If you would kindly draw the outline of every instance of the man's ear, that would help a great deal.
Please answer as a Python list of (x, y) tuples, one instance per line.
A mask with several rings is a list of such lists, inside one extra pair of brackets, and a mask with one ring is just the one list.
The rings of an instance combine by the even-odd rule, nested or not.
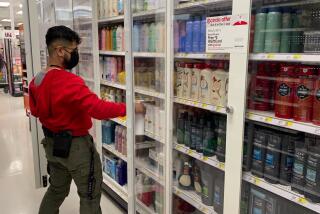
[(60, 57), (64, 57), (65, 53), (65, 49), (64, 51), (63, 47), (57, 47), (56, 50), (57, 55)]

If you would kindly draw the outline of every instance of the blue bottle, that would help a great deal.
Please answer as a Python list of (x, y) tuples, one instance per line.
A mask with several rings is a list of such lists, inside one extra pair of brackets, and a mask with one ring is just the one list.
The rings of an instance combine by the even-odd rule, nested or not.
[(185, 51), (186, 37), (186, 22), (184, 21), (180, 21), (179, 24), (179, 52), (185, 52), (186, 50)]
[(134, 24), (133, 27), (133, 51), (135, 52), (139, 52), (140, 50), (139, 42), (140, 40), (140, 36), (139, 38), (141, 26), (140, 24)]
[(185, 48), (185, 52), (189, 53), (192, 52), (193, 48), (193, 18), (189, 19), (186, 23), (186, 39)]
[(107, 121), (105, 122), (104, 131), (105, 129), (104, 135), (105, 133), (104, 140), (105, 144), (112, 144), (114, 143), (115, 133), (115, 124), (111, 121)]
[(200, 28), (200, 47), (199, 52), (200, 52), (204, 53), (206, 50), (206, 16), (202, 16)]
[(199, 18), (198, 16), (194, 18), (193, 25), (192, 40), (193, 38), (192, 48), (192, 52), (198, 53), (199, 51), (200, 53), (200, 44), (201, 30), (200, 32), (201, 27), (201, 23), (200, 16)]

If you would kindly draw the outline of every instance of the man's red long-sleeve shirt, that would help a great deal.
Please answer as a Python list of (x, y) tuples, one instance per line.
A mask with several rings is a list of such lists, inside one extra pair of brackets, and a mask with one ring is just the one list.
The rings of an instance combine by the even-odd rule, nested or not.
[(41, 74), (43, 77), (35, 77), (31, 82), (29, 88), (31, 114), (39, 119), (42, 125), (54, 132), (58, 132), (63, 130), (67, 130), (71, 131), (73, 136), (80, 136), (87, 135), (89, 130), (92, 126), (91, 118), (102, 120), (105, 120), (126, 115), (126, 109), (125, 104), (120, 104), (104, 101), (98, 98), (96, 94), (92, 93), (81, 78), (69, 72), (62, 69), (55, 68)]

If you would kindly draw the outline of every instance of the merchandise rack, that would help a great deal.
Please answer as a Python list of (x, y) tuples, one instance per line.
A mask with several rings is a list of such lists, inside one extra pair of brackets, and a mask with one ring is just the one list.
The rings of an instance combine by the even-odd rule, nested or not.
[(121, 186), (111, 178), (104, 172), (103, 173), (103, 181), (106, 185), (111, 186), (114, 191), (125, 201), (128, 202), (128, 193), (127, 186)]
[(125, 56), (125, 52), (113, 51), (104, 51), (100, 50), (99, 53), (100, 55), (104, 55), (119, 56)]
[[(235, 185), (232, 190), (229, 183), (239, 176), (239, 182), (243, 180), (254, 185), (258, 186), (275, 194), (316, 212), (320, 214), (319, 205), (308, 201), (304, 196), (291, 191), (290, 187), (271, 184), (262, 179), (255, 177), (249, 172), (242, 172), (242, 165), (238, 154), (242, 149), (242, 142), (235, 136), (240, 136), (244, 127), (239, 127), (239, 123), (227, 126), (227, 145), (232, 141), (233, 148), (226, 151), (226, 159), (236, 156), (233, 160), (225, 163), (218, 161), (216, 157), (207, 157), (202, 154), (188, 148), (183, 145), (177, 144), (172, 133), (173, 127), (172, 120), (166, 123), (167, 126), (166, 139), (163, 139), (153, 133), (145, 132), (144, 135), (160, 143), (166, 147), (166, 151), (178, 152), (193, 158), (211, 166), (225, 173), (225, 198), (228, 198), (224, 205), (225, 213), (237, 213), (238, 209), (236, 204), (229, 201), (238, 201), (240, 193), (238, 188), (240, 184)], [(241, 54), (233, 53), (229, 54), (221, 53), (171, 53), (171, 55), (169, 50), (165, 53), (151, 52), (132, 52), (130, 48), (124, 52), (110, 51), (99, 51), (97, 56), (125, 56), (126, 66), (131, 66), (125, 71), (130, 71), (133, 66), (133, 60), (139, 58), (146, 58), (165, 59), (168, 57), (173, 57), (166, 61), (166, 76), (173, 75), (173, 67), (174, 61), (191, 60), (197, 61), (202, 60), (217, 60), (230, 61), (230, 84), (238, 85), (244, 85), (247, 73), (247, 63), (243, 62), (254, 61), (266, 61), (300, 63), (307, 63), (319, 64), (320, 58), (318, 54), (300, 53), (295, 53), (283, 54), (277, 53)], [(281, 127), (313, 134), (320, 135), (320, 127), (309, 123), (302, 123), (291, 120), (276, 118), (273, 113), (255, 111), (243, 109), (242, 103), (235, 99), (236, 96), (242, 97), (246, 93), (242, 87), (236, 87), (230, 86), (229, 94), (233, 94), (229, 101), (228, 106), (215, 106), (191, 100), (175, 97), (171, 95), (173, 88), (172, 84), (167, 84), (166, 89), (166, 93), (161, 93), (154, 90), (140, 87), (131, 87), (132, 83), (124, 85), (113, 83), (100, 79), (100, 85), (104, 85), (123, 90), (132, 95), (137, 94), (157, 98), (170, 103), (165, 106), (171, 108), (175, 105), (179, 104), (220, 114), (227, 115), (228, 120), (239, 119), (239, 115), (243, 112), (243, 121), (248, 120), (259, 122), (270, 125)], [(214, 11), (222, 11), (229, 13), (232, 4), (232, 14), (237, 14), (238, 11), (251, 13), (251, 8), (257, 5), (250, 6), (249, 1), (239, 3), (229, 0), (204, 0), (202, 1), (194, 1), (175, 6), (173, 1), (163, 8), (135, 13), (134, 12), (130, 18), (126, 15), (106, 18), (97, 20), (95, 25), (104, 26), (115, 23), (123, 23), (127, 27), (133, 24), (128, 21), (153, 20), (158, 16), (165, 17), (167, 34), (168, 41), (172, 39), (173, 32), (170, 21), (173, 14), (192, 13), (197, 14), (206, 7), (214, 7)], [(203, 213), (216, 213), (212, 207), (208, 207), (201, 203), (201, 198), (193, 191), (187, 191), (179, 189), (176, 184), (171, 184), (170, 172), (172, 167), (167, 165), (172, 163), (170, 158), (166, 158), (164, 167), (165, 175), (158, 175), (151, 167), (140, 160), (136, 160), (133, 169), (128, 168), (128, 172), (131, 170), (137, 170), (163, 186), (166, 190), (166, 197), (167, 206), (171, 206), (172, 193), (186, 201)], [(134, 207), (139, 213), (156, 213), (152, 208), (146, 206), (134, 196), (128, 199), (129, 211)], [(271, 4), (267, 7), (286, 6), (300, 6), (304, 4), (313, 4), (318, 1), (313, 0), (309, 0), (304, 2), (283, 3), (275, 5)], [(116, 118), (111, 120), (121, 125), (132, 127), (132, 120), (128, 120)], [(129, 156), (134, 154), (128, 154), (128, 157), (123, 157), (110, 147), (105, 145), (103, 147), (126, 161), (132, 160)], [(105, 183), (113, 188), (117, 183), (105, 182)], [(167, 45), (166, 49), (173, 50), (172, 43)], [(166, 77), (166, 81), (171, 80), (172, 77)], [(131, 29), (125, 29), (127, 34), (129, 30), (131, 35)], [(171, 208), (165, 208), (168, 214)], [(132, 148), (127, 151), (135, 152)], [(234, 113), (229, 109), (236, 109)], [(134, 202), (135, 206), (129, 205)], [(130, 179), (132, 174), (128, 173)], [(147, 143), (144, 148), (148, 148)]]
[(116, 150), (114, 145), (109, 145), (103, 144), (103, 148), (110, 152), (124, 161), (127, 162), (127, 157), (125, 156), (121, 153)]
[(114, 83), (106, 80), (101, 79), (100, 82), (101, 85), (109, 86), (115, 88), (123, 90), (126, 90), (126, 86), (118, 83)]
[(187, 202), (192, 205), (197, 209), (203, 213), (206, 214), (217, 214), (214, 210), (212, 206), (207, 206), (202, 203), (201, 200), (200, 196), (198, 195), (193, 191), (182, 190), (180, 189), (176, 186), (174, 186), (173, 189), (173, 193)]

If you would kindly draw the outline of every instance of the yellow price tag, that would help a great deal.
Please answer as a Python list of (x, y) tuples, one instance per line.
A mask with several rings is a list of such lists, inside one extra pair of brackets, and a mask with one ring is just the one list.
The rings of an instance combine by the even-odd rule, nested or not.
[(219, 168), (223, 170), (225, 169), (225, 164), (223, 163), (219, 163)]
[(272, 59), (276, 56), (273, 54), (268, 54), (267, 57), (268, 59)]
[(193, 153), (193, 152), (190, 148), (187, 153), (190, 155), (194, 154)]
[(209, 210), (205, 207), (202, 207), (200, 210), (202, 211), (200, 212), (207, 213), (208, 211)]
[(253, 184), (259, 185), (261, 181), (260, 179), (255, 177), (253, 182), (255, 183)]
[(269, 123), (273, 122), (272, 121), (272, 118), (271, 117), (267, 117), (266, 119), (265, 117), (265, 121)]
[(176, 150), (177, 148), (178, 150), (182, 148), (183, 147), (179, 144), (177, 144), (176, 146)]
[(293, 126), (293, 122), (288, 121), (286, 124), (286, 126), (290, 127)]
[(205, 108), (209, 105), (206, 104), (202, 104), (202, 107)]
[(207, 156), (203, 156), (202, 160), (203, 158), (203, 161), (208, 161), (209, 158)]
[(298, 199), (298, 203), (305, 204), (307, 203), (307, 200), (305, 198), (301, 197)]
[(298, 54), (294, 54), (293, 57), (293, 59), (301, 59), (302, 55)]
[(247, 113), (247, 117), (250, 119), (254, 118), (253, 117), (253, 113)]

